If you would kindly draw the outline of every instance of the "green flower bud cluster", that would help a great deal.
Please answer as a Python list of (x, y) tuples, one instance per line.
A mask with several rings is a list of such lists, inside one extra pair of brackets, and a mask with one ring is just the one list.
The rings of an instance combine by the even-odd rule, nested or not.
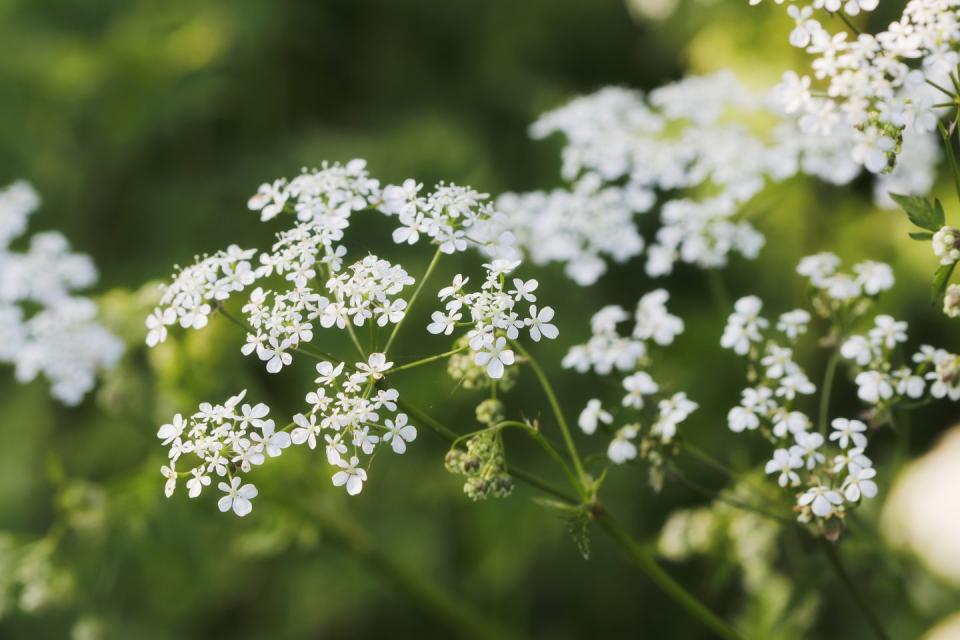
[(504, 420), (504, 407), (503, 403), (496, 399), (491, 398), (483, 401), (476, 407), (476, 418), (478, 422), (486, 426), (492, 426)]
[(466, 450), (454, 448), (447, 453), (445, 460), (445, 468), (452, 473), (466, 477), (464, 492), (471, 500), (478, 501), (493, 497), (506, 497), (512, 492), (514, 484), (506, 469), (503, 447), (495, 431), (486, 431), (466, 440)]
[[(487, 375), (485, 367), (478, 365), (474, 362), (474, 355), (472, 351), (467, 350), (451, 356), (448, 363), (448, 374), (464, 388), (472, 390), (489, 388), (494, 381)], [(518, 367), (506, 367), (502, 378), (496, 381), (498, 388), (505, 391), (509, 390), (515, 385)], [(454, 343), (454, 349), (466, 347), (470, 341), (465, 335)]]

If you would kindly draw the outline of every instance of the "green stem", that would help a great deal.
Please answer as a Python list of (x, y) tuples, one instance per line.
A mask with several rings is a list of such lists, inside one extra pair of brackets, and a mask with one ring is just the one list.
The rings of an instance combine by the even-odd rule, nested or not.
[(833, 384), (837, 367), (839, 363), (840, 353), (838, 348), (834, 348), (827, 362), (820, 398), (818, 418), (818, 430), (820, 434), (826, 436), (830, 399)]
[(608, 512), (602, 510), (595, 516), (597, 524), (620, 545), (638, 567), (665, 593), (675, 602), (720, 638), (731, 640), (740, 640), (744, 637), (704, 606), (700, 601), (677, 582), (657, 563), (650, 552), (632, 538)]
[(358, 338), (354, 329), (352, 321), (348, 318), (345, 325), (352, 342), (363, 360), (367, 360), (367, 355), (360, 342)]
[(464, 346), (439, 354), (414, 361), (392, 368), (386, 372), (387, 376), (397, 372), (413, 368), (446, 358), (463, 351), (469, 348), (469, 344)]
[(890, 640), (881, 622), (858, 589), (843, 565), (839, 554), (834, 544), (824, 538), (820, 538), (819, 542), (822, 549), (829, 560), (831, 566), (857, 606), (867, 619), (876, 637), (882, 640)]
[(841, 10), (835, 13), (834, 15), (839, 16), (846, 26), (852, 30), (855, 34), (859, 35), (862, 33), (860, 29), (854, 25), (847, 15)]
[(403, 316), (400, 320), (394, 327), (388, 339), (384, 349), (384, 353), (388, 352), (396, 337), (403, 322), (410, 313), (416, 300), (424, 286), (436, 267), (442, 254), (439, 247), (434, 254), (424, 274), (421, 278), (408, 303)]
[[(634, 540), (601, 505), (593, 504), (591, 511), (599, 526), (618, 543), (649, 578), (673, 600), (720, 637), (732, 640), (741, 640), (742, 636), (703, 605), (668, 574), (657, 564), (651, 551)], [(409, 402), (399, 400), (398, 403), (405, 411), (449, 441), (456, 440), (456, 433)], [(573, 506), (579, 505), (580, 501), (548, 485), (538, 478), (521, 470), (511, 467), (510, 473), (513, 477), (547, 493)]]
[(545, 373), (536, 360), (519, 342), (514, 340), (510, 342), (528, 362), (533, 370), (546, 396), (554, 414), (570, 457), (580, 480), (580, 492), (586, 497), (589, 484), (589, 480), (572, 437), (569, 427), (552, 386)]
[(504, 421), (495, 425), (502, 428), (511, 427), (520, 428), (532, 438), (541, 446), (551, 459), (559, 465), (564, 472), (575, 491), (579, 491), (581, 485), (576, 475), (563, 458), (559, 451), (544, 436), (538, 429), (526, 423), (517, 421)]

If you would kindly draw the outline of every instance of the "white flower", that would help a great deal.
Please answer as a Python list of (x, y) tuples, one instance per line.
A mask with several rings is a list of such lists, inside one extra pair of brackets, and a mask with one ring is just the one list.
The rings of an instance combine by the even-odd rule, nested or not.
[(775, 393), (778, 397), (782, 397), (788, 400), (793, 400), (797, 394), (808, 395), (815, 393), (816, 389), (815, 385), (807, 378), (806, 374), (798, 370), (790, 374), (785, 376), (779, 380), (779, 385)]
[(894, 348), (897, 344), (906, 342), (907, 338), (907, 323), (902, 321), (897, 321), (889, 315), (878, 315), (875, 319), (875, 328), (870, 330), (869, 334), (872, 341), (889, 349)]
[(858, 386), (858, 390), (857, 394), (860, 399), (869, 404), (876, 404), (883, 400), (887, 400), (893, 397), (894, 391), (890, 378), (885, 374), (879, 371), (865, 371), (860, 373), (856, 376), (855, 381)]
[(218, 501), (218, 507), (221, 512), (226, 512), (232, 509), (236, 515), (242, 517), (248, 515), (252, 510), (251, 500), (257, 496), (258, 492), (256, 488), (253, 484), (245, 484), (241, 486), (241, 479), (238, 477), (233, 477), (229, 484), (222, 482), (218, 483), (218, 488), (227, 494)]
[(926, 384), (924, 380), (921, 376), (917, 375), (908, 367), (903, 367), (893, 371), (893, 377), (896, 382), (896, 392), (901, 395), (914, 399), (919, 399), (924, 395)]
[(446, 313), (439, 311), (434, 311), (431, 315), (431, 322), (427, 327), (427, 331), (432, 334), (438, 334), (451, 335), (457, 322), (462, 318), (462, 314), (454, 312)]
[(610, 443), (608, 447), (607, 454), (610, 460), (616, 464), (622, 464), (635, 458), (637, 454), (637, 449), (632, 440), (636, 438), (639, 429), (633, 425), (628, 425), (618, 430), (614, 438)]
[(932, 239), (932, 244), (934, 253), (940, 260), (940, 264), (945, 265), (949, 265), (960, 261), (960, 230), (953, 227), (944, 226), (935, 233)]
[(578, 424), (583, 432), (588, 435), (593, 434), (596, 430), (599, 423), (610, 424), (613, 420), (613, 416), (602, 408), (601, 400), (596, 399), (590, 399), (585, 408), (580, 414), (578, 420)]
[(737, 300), (734, 313), (730, 315), (721, 340), (721, 346), (732, 350), (739, 355), (746, 355), (752, 343), (760, 341), (762, 337), (760, 331), (768, 326), (768, 321), (759, 316), (762, 306), (762, 301), (755, 296), (747, 296)]
[(382, 378), (384, 373), (393, 366), (393, 362), (387, 362), (385, 353), (373, 353), (369, 355), (367, 363), (357, 363), (356, 366), (359, 375), (365, 380), (369, 378), (373, 380), (378, 380)]
[(186, 422), (181, 414), (177, 413), (170, 423), (165, 424), (160, 427), (157, 433), (157, 436), (165, 447), (181, 436), (186, 426)]
[(167, 326), (176, 323), (176, 313), (172, 308), (162, 309), (157, 308), (145, 321), (148, 332), (146, 339), (146, 343), (149, 347), (153, 347), (166, 340), (167, 334)]
[(387, 430), (383, 437), (383, 442), (389, 442), (394, 452), (401, 454), (405, 452), (407, 443), (414, 441), (417, 435), (417, 429), (412, 425), (406, 423), (408, 419), (406, 414), (401, 413), (396, 416), (396, 421), (385, 420), (384, 424)]
[(840, 354), (846, 359), (851, 360), (861, 366), (865, 366), (869, 364), (873, 358), (873, 351), (870, 343), (863, 335), (854, 335), (847, 339), (841, 346)]
[(211, 485), (211, 480), (210, 476), (204, 473), (204, 467), (197, 467), (191, 470), (191, 477), (186, 484), (188, 491), (188, 496), (191, 498), (196, 498), (201, 494), (203, 487)]
[(505, 366), (513, 365), (515, 361), (514, 354), (512, 350), (506, 348), (506, 338), (500, 337), (495, 340), (491, 340), (488, 344), (484, 346), (484, 350), (476, 353), (474, 361), (479, 366), (485, 366), (488, 376), (493, 379), (497, 379), (502, 378)]
[(760, 424), (759, 417), (752, 411), (738, 405), (730, 410), (727, 417), (730, 430), (738, 433), (747, 430), (754, 430), (758, 428)]
[(333, 486), (346, 486), (347, 493), (352, 496), (359, 494), (362, 490), (363, 484), (367, 479), (366, 471), (362, 468), (358, 468), (359, 461), (356, 456), (352, 456), (348, 462), (341, 459), (337, 461), (336, 466), (340, 467), (341, 471), (336, 472), (332, 478)]
[(302, 414), (297, 414), (293, 416), (293, 423), (297, 426), (290, 433), (291, 443), (298, 445), (307, 443), (310, 449), (316, 449), (317, 437), (320, 433), (322, 427), (316, 423), (316, 416), (312, 414), (308, 417)]
[(800, 432), (795, 434), (795, 440), (796, 444), (791, 447), (789, 451), (791, 456), (804, 459), (808, 470), (812, 470), (819, 464), (825, 462), (825, 457), (823, 453), (819, 452), (819, 448), (824, 444), (824, 438), (820, 433), (812, 432)]
[(549, 322), (554, 318), (554, 310), (550, 307), (544, 307), (538, 311), (536, 306), (531, 306), (529, 311), (531, 316), (525, 320), (525, 325), (529, 328), (530, 338), (539, 343), (541, 336), (550, 339), (556, 339), (559, 334), (558, 328)]
[(845, 480), (843, 485), (844, 497), (851, 502), (857, 502), (861, 497), (872, 498), (876, 496), (878, 492), (878, 487), (873, 479), (876, 475), (876, 470), (869, 467), (863, 468), (855, 464), (851, 464), (848, 469), (849, 475)]
[(810, 313), (800, 308), (780, 315), (777, 325), (777, 329), (785, 334), (790, 341), (794, 340), (800, 335), (806, 332), (808, 324), (810, 320)]
[(888, 290), (892, 288), (894, 284), (894, 276), (892, 268), (887, 264), (871, 261), (867, 261), (854, 265), (853, 269), (856, 275), (857, 282), (868, 295), (876, 295), (882, 291)]
[(798, 502), (799, 506), (805, 506), (810, 505), (813, 513), (818, 517), (825, 518), (831, 515), (835, 510), (835, 508), (843, 503), (843, 499), (839, 493), (827, 486), (819, 485), (809, 489), (799, 497)]
[(765, 474), (779, 473), (778, 480), (778, 484), (782, 487), (799, 484), (799, 476), (794, 470), (802, 467), (803, 463), (802, 459), (793, 455), (786, 449), (781, 448), (774, 451), (772, 460), (768, 461), (765, 466)]
[(801, 412), (796, 411), (788, 412), (781, 409), (775, 415), (773, 419), (773, 434), (779, 438), (783, 438), (790, 434), (794, 435), (798, 433), (805, 432), (809, 427), (811, 423), (809, 417)]
[(515, 290), (508, 292), (513, 296), (516, 301), (524, 300), (528, 302), (536, 302), (536, 296), (531, 293), (538, 288), (538, 281), (534, 279), (524, 281), (514, 277), (513, 282)]
[(831, 426), (834, 430), (829, 436), (830, 441), (836, 441), (841, 448), (846, 449), (852, 444), (854, 448), (862, 449), (867, 446), (867, 439), (864, 434), (867, 429), (866, 425), (862, 422), (858, 420), (850, 420), (843, 418), (837, 418), (831, 421)]
[(277, 457), (281, 455), (283, 449), (288, 448), (291, 444), (291, 438), (288, 433), (281, 431), (279, 432), (275, 431), (275, 424), (273, 420), (267, 420), (262, 422), (260, 428), (262, 432), (262, 436), (253, 432), (250, 436), (252, 441), (257, 442), (270, 457)]
[(165, 465), (161, 467), (161, 474), (166, 480), (164, 487), (164, 493), (167, 498), (171, 497), (175, 491), (178, 475), (175, 469), (175, 463), (171, 462), (169, 467)]
[(292, 345), (290, 341), (285, 339), (281, 342), (274, 337), (270, 337), (267, 346), (260, 345), (257, 349), (257, 354), (260, 360), (267, 362), (266, 368), (269, 373), (278, 373), (285, 366), (289, 366), (292, 362), (292, 356), (288, 351)]
[(623, 398), (622, 405), (640, 409), (644, 406), (643, 399), (643, 395), (651, 395), (658, 392), (659, 387), (649, 374), (645, 372), (638, 372), (623, 379), (623, 387), (629, 393)]

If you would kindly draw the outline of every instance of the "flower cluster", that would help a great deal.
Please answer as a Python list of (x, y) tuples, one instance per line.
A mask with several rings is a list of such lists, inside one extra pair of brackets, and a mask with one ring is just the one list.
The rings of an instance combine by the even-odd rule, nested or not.
[[(646, 271), (652, 276), (668, 275), (679, 261), (707, 269), (724, 267), (733, 253), (754, 259), (765, 242), (763, 236), (749, 223), (742, 206), (759, 193), (768, 180), (781, 181), (802, 172), (839, 185), (854, 180), (860, 169), (850, 155), (856, 131), (813, 132), (800, 127), (797, 116), (783, 113), (783, 92), (754, 92), (741, 85), (731, 73), (723, 72), (708, 76), (690, 77), (654, 90), (648, 96), (621, 88), (607, 88), (543, 115), (532, 127), (533, 136), (540, 139), (559, 132), (566, 137), (561, 175), (571, 184), (567, 189), (500, 196), (496, 205), (507, 215), (518, 244), (535, 263), (561, 262), (570, 278), (583, 285), (595, 282), (607, 270), (607, 259), (620, 263), (640, 254), (646, 246), (633, 218), (653, 208), (660, 198), (660, 226), (647, 251)], [(890, 205), (886, 192), (917, 193), (930, 188), (938, 149), (929, 139), (904, 146), (904, 168), (877, 181), (878, 200)], [(683, 193), (696, 190), (707, 195), (696, 198)], [(756, 121), (771, 121), (771, 127), (758, 127)]]
[[(459, 324), (471, 327), (464, 335), (475, 365), (484, 369), (489, 379), (500, 380), (509, 366), (515, 363), (515, 354), (507, 342), (517, 340), (521, 330), (527, 331), (532, 340), (555, 339), (560, 332), (552, 322), (555, 312), (548, 306), (538, 308), (535, 304), (538, 281), (533, 279), (507, 278), (520, 263), (502, 258), (483, 265), (486, 275), (479, 291), (469, 292), (464, 290), (470, 279), (458, 273), (451, 284), (439, 291), (438, 298), (445, 303), (443, 311), (434, 311), (427, 329), (429, 333), (451, 335)], [(518, 312), (518, 305), (529, 303), (526, 318)]]
[[(586, 344), (573, 346), (563, 360), (563, 366), (584, 373), (591, 370), (601, 375), (609, 375), (615, 370), (623, 374), (621, 383), (624, 393), (621, 403), (623, 411), (629, 414), (630, 423), (616, 429), (607, 450), (608, 458), (617, 465), (635, 459), (639, 455), (650, 462), (654, 470), (658, 468), (664, 452), (674, 440), (678, 427), (698, 406), (682, 392), (667, 394), (646, 370), (650, 366), (649, 351), (651, 343), (661, 346), (669, 346), (685, 327), (680, 318), (669, 313), (666, 306), (669, 296), (665, 290), (659, 289), (642, 296), (633, 314), (633, 330), (627, 335), (621, 335), (617, 326), (631, 318), (630, 314), (620, 306), (606, 306), (591, 318), (592, 336)], [(601, 400), (594, 398), (589, 401), (579, 416), (578, 425), (585, 434), (592, 435), (602, 425), (607, 428), (614, 423), (614, 415), (603, 407)]]
[[(863, 499), (876, 496), (875, 471), (866, 454), (868, 425), (858, 419), (833, 418), (827, 435), (826, 397), (821, 397), (820, 429), (798, 405), (801, 396), (812, 396), (818, 390), (793, 356), (799, 338), (807, 332), (812, 313), (801, 308), (782, 314), (774, 327), (762, 314), (762, 302), (755, 295), (738, 299), (721, 338), (721, 345), (748, 359), (750, 386), (743, 390), (740, 404), (729, 411), (727, 421), (733, 432), (755, 431), (761, 433), (774, 447), (772, 458), (764, 467), (767, 474), (775, 475), (779, 485), (797, 491), (797, 510), (801, 521), (839, 517)], [(874, 427), (889, 418), (890, 410), (900, 401), (921, 399), (927, 392), (925, 378), (935, 381), (928, 392), (934, 397), (948, 396), (956, 373), (957, 357), (925, 345), (913, 359), (918, 366), (894, 365), (907, 338), (906, 324), (883, 314), (874, 317), (874, 327), (865, 334), (851, 333), (851, 327), (868, 315), (878, 294), (894, 286), (893, 274), (888, 265), (868, 261), (855, 265), (852, 273), (839, 272), (840, 260), (835, 254), (823, 253), (801, 259), (796, 271), (810, 280), (814, 312), (829, 320), (832, 330), (825, 343), (834, 345), (843, 359), (849, 361), (860, 399), (872, 407), (868, 415)]]
[[(200, 329), (216, 311), (245, 328), (248, 334), (240, 352), (258, 357), (273, 374), (292, 364), (295, 352), (326, 360), (317, 365), (317, 387), (305, 397), (310, 409), (279, 430), (265, 418), (266, 406), (235, 408), (242, 398), (233, 399), (210, 416), (202, 412), (185, 421), (181, 418), (162, 429), (164, 444), (170, 446), (169, 491), (179, 476), (173, 465), (182, 453), (196, 453), (202, 464), (186, 473), (196, 476), (190, 495), (197, 495), (211, 473), (227, 478), (228, 508), (246, 513), (256, 489), (237, 478), (290, 444), (324, 445), (328, 462), (338, 468), (332, 481), (352, 495), (361, 492), (369, 464), (361, 462), (383, 444), (401, 454), (418, 433), (405, 414), (397, 412), (398, 391), (379, 386), (385, 372), (392, 366), (385, 353), (377, 352), (378, 329), (393, 325), (387, 349), (424, 282), (408, 298), (405, 291), (416, 282), (403, 267), (370, 254), (350, 263), (344, 239), (352, 215), (365, 210), (378, 211), (401, 225), (393, 230), (393, 241), (407, 247), (425, 238), (438, 249), (424, 277), (428, 277), (441, 255), (475, 248), (491, 258), (480, 290), (469, 294), (462, 289), (469, 279), (458, 275), (453, 284), (439, 292), (445, 311), (434, 313), (427, 332), (450, 336), (458, 326), (466, 327), (457, 356), (469, 351), (469, 373), (479, 369), (487, 380), (502, 380), (516, 358), (506, 342), (517, 340), (522, 329), (535, 341), (558, 336), (551, 308), (530, 304), (524, 317), (518, 305), (536, 302), (537, 281), (509, 277), (518, 265), (511, 232), (486, 195), (465, 187), (440, 183), (432, 193), (420, 194), (422, 185), (412, 180), (384, 187), (369, 176), (361, 159), (345, 164), (325, 164), (290, 181), (282, 179), (262, 185), (247, 205), (265, 222), (285, 216), (293, 218), (292, 227), (278, 233), (270, 250), (260, 252), (232, 246), (177, 272), (147, 322), (147, 345), (154, 346), (166, 339), (169, 325)], [(344, 330), (367, 361), (350, 367), (310, 347), (320, 330)], [(228, 299), (252, 288), (242, 309), (243, 319), (234, 318), (226, 309)], [(373, 353), (367, 354), (356, 337), (353, 328), (369, 326)], [(255, 413), (256, 423), (244, 418), (246, 409)]]
[(71, 252), (67, 240), (58, 231), (33, 234), (26, 250), (21, 253), (12, 249), (10, 244), (26, 231), (28, 218), (39, 205), (39, 197), (29, 184), (17, 182), (0, 191), (0, 345), (0, 362), (14, 364), (19, 382), (29, 382), (41, 374), (51, 382), (51, 394), (64, 404), (75, 405), (94, 387), (97, 372), (112, 368), (123, 354), (122, 342), (97, 321), (97, 307), (92, 300), (74, 295), (75, 291), (93, 286), (97, 279), (96, 267), (88, 256)]
[(357, 363), (351, 371), (345, 371), (345, 365), (325, 361), (317, 364), (317, 388), (305, 397), (310, 410), (293, 418), (295, 428), (290, 432), (294, 444), (306, 444), (313, 450), (321, 437), (328, 462), (339, 469), (333, 476), (333, 485), (344, 486), (350, 495), (359, 494), (367, 477), (367, 471), (359, 462), (367, 456), (367, 467), (378, 447), (389, 447), (396, 455), (405, 453), (407, 445), (417, 437), (417, 429), (408, 422), (407, 414), (397, 411), (398, 390), (377, 385), (393, 365), (383, 353), (373, 353), (365, 363)]
[(502, 228), (507, 224), (504, 214), (498, 212), (489, 199), (489, 195), (459, 185), (439, 183), (434, 191), (424, 196), (419, 195), (423, 185), (409, 178), (402, 185), (386, 187), (383, 192), (383, 202), (379, 210), (388, 215), (395, 216), (402, 225), (393, 231), (393, 240), (399, 244), (416, 244), (423, 235), (442, 252), (448, 254), (465, 251), (471, 245), (482, 249), (491, 256), (506, 257), (515, 255), (513, 236)]
[[(212, 485), (212, 476), (222, 479), (217, 486), (225, 494), (218, 502), (219, 509), (224, 512), (231, 510), (239, 516), (246, 516), (252, 509), (252, 499), (258, 495), (254, 484), (244, 484), (240, 473), (247, 473), (255, 466), (263, 464), (267, 457), (277, 457), (291, 445), (291, 436), (284, 431), (277, 431), (274, 420), (267, 418), (270, 409), (264, 404), (241, 404), (247, 392), (243, 391), (222, 404), (202, 403), (197, 412), (186, 418), (178, 412), (170, 422), (159, 427), (157, 436), (168, 449), (168, 464), (161, 467), (161, 474), (166, 478), (165, 493), (167, 497), (172, 496), (180, 478), (185, 477), (188, 494), (192, 499), (198, 497), (205, 487)], [(187, 471), (176, 471), (177, 463), (191, 458), (197, 462)]]
[[(222, 512), (232, 510), (239, 516), (247, 515), (252, 509), (251, 501), (258, 493), (255, 484), (245, 482), (241, 476), (270, 458), (278, 457), (291, 445), (305, 445), (314, 450), (320, 442), (324, 449), (328, 463), (336, 468), (331, 480), (335, 486), (343, 486), (350, 495), (359, 494), (367, 477), (367, 469), (361, 466), (360, 459), (365, 456), (371, 461), (377, 447), (386, 446), (398, 454), (405, 453), (407, 444), (416, 439), (417, 431), (404, 413), (397, 411), (398, 392), (394, 389), (378, 388), (377, 384), (392, 365), (382, 353), (376, 353), (346, 372), (344, 363), (319, 362), (316, 366), (316, 389), (306, 395), (309, 411), (294, 415), (291, 423), (278, 429), (265, 404), (242, 404), (246, 391), (230, 398), (223, 405), (201, 404), (198, 411), (187, 419), (179, 414), (159, 429), (157, 436), (168, 449), (169, 463), (160, 470), (166, 481), (165, 492), (168, 497), (172, 495), (180, 478), (185, 478), (189, 497), (198, 497), (214, 476), (222, 479), (218, 486), (225, 494), (217, 504)], [(195, 463), (188, 471), (176, 471), (177, 463), (191, 455)]]
[(854, 38), (846, 32), (832, 33), (818, 20), (817, 9), (833, 14), (841, 11), (851, 16), (878, 7), (878, 0), (818, 1), (789, 2), (786, 10), (796, 25), (790, 35), (790, 43), (812, 55), (812, 75), (823, 86), (819, 92), (812, 90), (810, 76), (787, 72), (778, 91), (786, 110), (799, 114), (801, 128), (808, 132), (854, 134), (850, 157), (873, 173), (888, 171), (910, 139), (929, 138), (938, 126), (937, 104), (952, 96), (950, 75), (957, 67), (960, 38), (960, 3), (955, 0), (910, 0), (899, 19), (877, 34), (858, 33)]

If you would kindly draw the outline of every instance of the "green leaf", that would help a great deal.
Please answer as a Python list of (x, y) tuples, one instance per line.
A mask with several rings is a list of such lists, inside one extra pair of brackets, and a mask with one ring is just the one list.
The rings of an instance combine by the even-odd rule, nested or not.
[(931, 290), (931, 300), (934, 305), (938, 304), (944, 295), (950, 278), (957, 263), (953, 263), (948, 265), (941, 265), (935, 272)]
[(909, 235), (912, 239), (922, 241), (927, 241), (933, 239), (933, 233), (925, 231), (921, 232), (910, 232)]
[(938, 200), (933, 203), (922, 197), (902, 195), (890, 193), (891, 198), (904, 209), (912, 223), (921, 228), (934, 232), (940, 229), (944, 223), (944, 212)]

